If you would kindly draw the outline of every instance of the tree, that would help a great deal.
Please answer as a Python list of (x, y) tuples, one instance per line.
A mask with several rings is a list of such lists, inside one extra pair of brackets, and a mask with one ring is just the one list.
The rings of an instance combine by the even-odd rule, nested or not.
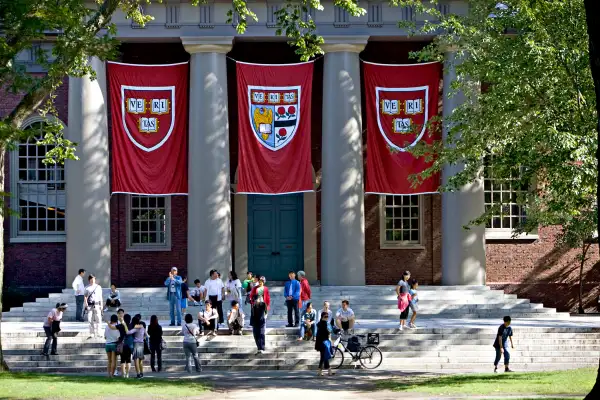
[[(110, 21), (115, 12), (121, 10), (136, 23), (143, 25), (154, 18), (149, 15), (144, 15), (141, 5), (150, 4), (152, 0), (97, 0), (93, 2), (82, 0), (0, 0), (0, 18), (2, 34), (0, 38), (0, 80), (3, 84), (2, 91), (22, 96), (18, 104), (10, 114), (0, 120), (0, 165), (4, 165), (5, 152), (17, 141), (26, 137), (27, 133), (21, 129), (26, 118), (36, 111), (44, 115), (56, 114), (53, 102), (55, 92), (66, 76), (79, 77), (90, 75), (92, 79), (96, 76), (86, 61), (91, 57), (110, 59), (116, 55), (116, 26)], [(306, 22), (302, 17), (302, 13), (308, 13), (310, 9), (323, 10), (319, 0), (303, 0), (297, 3), (289, 2), (277, 14), (277, 35), (285, 34), (301, 59), (306, 60), (322, 52), (320, 45), (324, 40), (316, 34), (316, 27), (310, 15)], [(54, 149), (47, 153), (45, 163), (63, 163), (67, 159), (77, 159), (75, 151), (76, 145), (63, 136), (62, 127), (59, 122), (48, 118), (43, 139), (38, 143), (53, 145)], [(48, 40), (49, 34), (54, 42), (51, 53), (41, 49), (35, 50), (36, 61), (48, 72), (42, 76), (29, 75), (24, 67), (14, 61), (21, 52), (34, 48), (35, 43)], [(238, 16), (236, 30), (244, 34), (249, 19), (258, 20), (245, 0), (232, 0), (232, 9), (227, 13), (232, 21), (234, 13)], [(345, 9), (353, 16), (363, 15), (366, 11), (353, 0), (336, 0), (335, 4)], [(3, 275), (4, 271), (3, 242), (0, 242), (0, 318), (1, 322)], [(0, 210), (4, 210), (4, 198), (9, 195), (4, 190), (4, 169), (0, 167)], [(6, 368), (0, 340), (0, 372)], [(3, 215), (0, 211), (0, 236), (3, 236)], [(192, 0), (192, 4), (196, 5), (206, 0)]]

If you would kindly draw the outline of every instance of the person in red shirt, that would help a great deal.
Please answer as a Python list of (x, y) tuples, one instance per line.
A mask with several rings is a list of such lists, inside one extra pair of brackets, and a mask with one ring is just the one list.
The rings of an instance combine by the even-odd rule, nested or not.
[(264, 276), (261, 276), (258, 281), (258, 285), (253, 288), (250, 295), (251, 300), (251, 304), (254, 305), (254, 299), (256, 295), (262, 296), (263, 301), (266, 305), (268, 310), (270, 310), (270, 303), (271, 305), (270, 295), (267, 287), (265, 286), (266, 280)]
[(306, 309), (306, 305), (309, 301), (310, 303), (312, 293), (311, 292), (311, 288), (309, 283), (305, 276), (305, 272), (303, 271), (299, 271), (298, 273), (298, 277), (300, 281), (301, 287), (301, 293), (300, 297), (301, 303), (301, 310), (305, 310)]

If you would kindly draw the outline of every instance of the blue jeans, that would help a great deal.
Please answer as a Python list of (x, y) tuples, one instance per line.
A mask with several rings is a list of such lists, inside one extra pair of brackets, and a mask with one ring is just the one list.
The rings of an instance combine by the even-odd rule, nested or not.
[(181, 326), (181, 299), (176, 297), (177, 296), (173, 295), (169, 297), (169, 307), (171, 323), (173, 326), (175, 323), (175, 312), (176, 314), (177, 320), (177, 324)]
[[(508, 347), (504, 347), (504, 365), (508, 367), (510, 359), (510, 354), (508, 350)], [(502, 355), (501, 350), (500, 348), (495, 348), (496, 352), (496, 357), (494, 363), (495, 366), (498, 366), (499, 363)]]
[[(306, 325), (303, 323), (301, 323), (300, 326), (300, 332), (299, 337), (302, 338), (304, 337), (306, 329)], [(311, 329), (312, 333), (313, 338), (316, 338), (316, 323), (314, 323), (310, 326), (310, 331)]]

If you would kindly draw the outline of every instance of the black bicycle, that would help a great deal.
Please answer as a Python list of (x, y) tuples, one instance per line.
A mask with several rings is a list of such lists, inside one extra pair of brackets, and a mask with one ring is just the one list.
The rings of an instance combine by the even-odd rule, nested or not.
[(379, 343), (379, 334), (369, 334), (369, 340), (367, 341), (367, 345), (363, 346), (359, 340), (367, 337), (364, 335), (356, 335), (344, 340), (341, 334), (334, 342), (333, 346), (335, 349), (333, 356), (329, 361), (330, 367), (334, 369), (338, 369), (344, 364), (344, 354), (347, 353), (352, 357), (352, 362), (359, 362), (361, 366), (367, 369), (375, 369), (381, 365), (383, 358), (381, 350), (375, 345)]

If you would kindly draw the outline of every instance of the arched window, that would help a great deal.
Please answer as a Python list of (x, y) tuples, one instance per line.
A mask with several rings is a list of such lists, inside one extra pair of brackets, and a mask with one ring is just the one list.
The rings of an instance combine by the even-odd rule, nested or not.
[(43, 136), (44, 127), (46, 123), (39, 117), (30, 120), (25, 129), (31, 133), (28, 139), (21, 141), (11, 153), (11, 207), (17, 214), (12, 218), (11, 231), (11, 241), (65, 241), (65, 211), (66, 199), (64, 165), (44, 164), (45, 155), (53, 147), (45, 145), (38, 145), (37, 141)]

